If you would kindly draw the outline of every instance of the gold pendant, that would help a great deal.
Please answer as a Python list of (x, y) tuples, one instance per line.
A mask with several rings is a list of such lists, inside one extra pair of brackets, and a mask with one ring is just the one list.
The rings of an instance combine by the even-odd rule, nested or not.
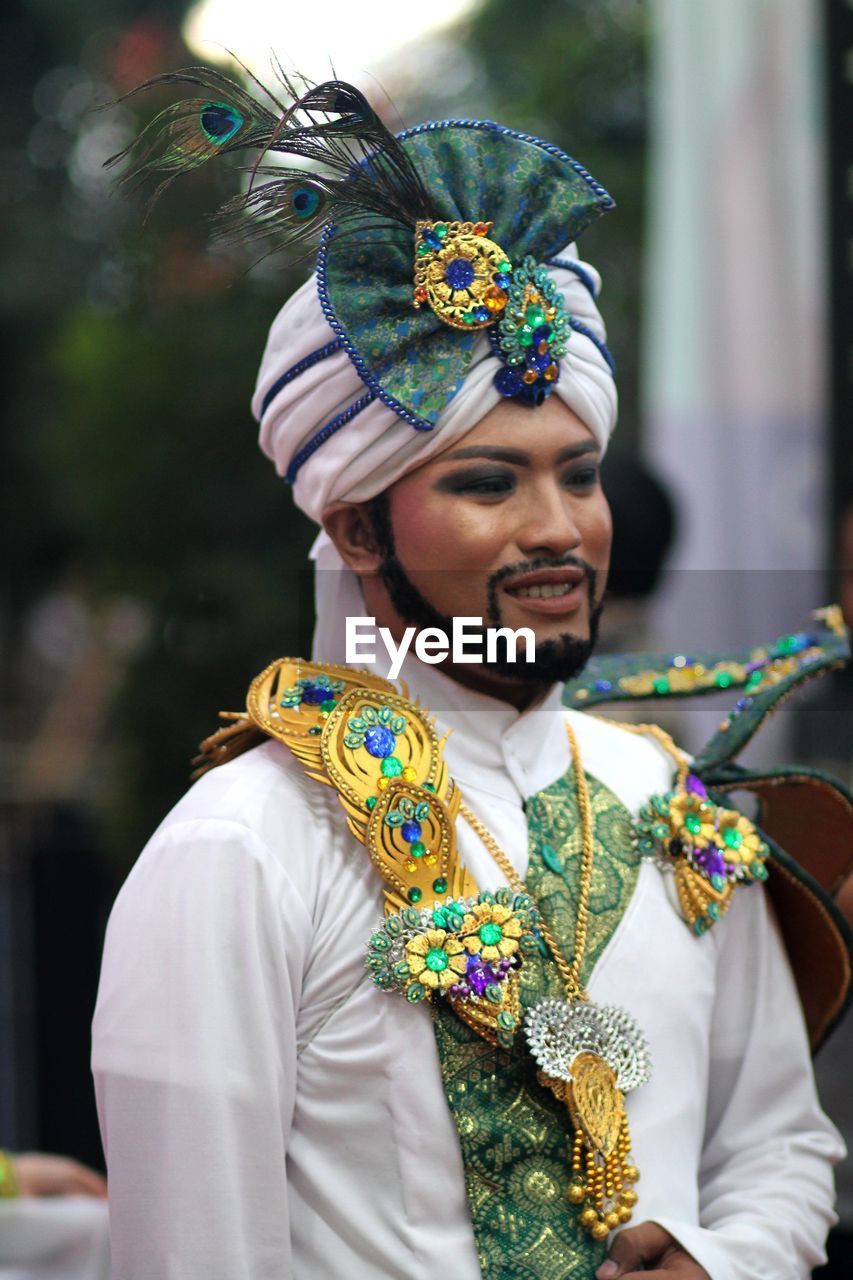
[(615, 1073), (604, 1059), (594, 1053), (584, 1052), (577, 1056), (571, 1066), (572, 1078), (567, 1087), (567, 1100), (574, 1127), (582, 1131), (589, 1146), (606, 1159), (615, 1149), (624, 1115), (624, 1098), (617, 1086)]
[(569, 1002), (546, 997), (526, 1013), (525, 1026), (529, 1047), (540, 1068), (539, 1080), (567, 1105), (575, 1133), (572, 1148), (572, 1175), (567, 1194), (572, 1204), (583, 1205), (578, 1220), (596, 1239), (604, 1239), (612, 1229), (629, 1221), (638, 1196), (632, 1187), (640, 1175), (630, 1160), (630, 1138), (623, 1094), (645, 1083), (651, 1077), (648, 1049), (638, 1027), (624, 1010), (609, 1006), (598, 1006), (587, 1000)]

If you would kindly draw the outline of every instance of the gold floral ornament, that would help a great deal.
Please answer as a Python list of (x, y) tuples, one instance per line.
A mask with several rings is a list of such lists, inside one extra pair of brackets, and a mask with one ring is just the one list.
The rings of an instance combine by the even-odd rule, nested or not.
[(441, 929), (428, 929), (425, 933), (412, 937), (405, 947), (405, 956), (411, 977), (434, 991), (439, 987), (443, 993), (453, 984), (457, 984), (467, 968), (467, 956), (460, 940)]
[(736, 887), (766, 880), (769, 848), (754, 825), (745, 815), (712, 803), (703, 782), (682, 763), (675, 789), (662, 795), (653, 795), (640, 812), (635, 828), (637, 852), (674, 872), (679, 904), (683, 915), (697, 935), (703, 935), (728, 909)]
[(451, 221), (447, 222), (419, 221), (416, 226), (413, 305), (416, 310), (427, 304), (444, 323), (459, 329), (481, 329), (495, 322), (506, 308), (513, 269), (503, 249), (487, 236), (494, 225), (490, 222)]
[(522, 930), (519, 920), (508, 907), (498, 902), (481, 902), (465, 917), (462, 930), (465, 948), (472, 954), (480, 953), (485, 961), (491, 962), (509, 959), (517, 953)]
[(538, 915), (528, 895), (501, 888), (494, 894), (484, 892), (475, 897), (446, 897), (428, 907), (407, 906), (388, 916), (370, 938), (366, 960), (375, 984), (384, 990), (401, 992), (410, 1003), (445, 998), (457, 1015), (489, 1043), (509, 1049), (520, 1021), (519, 970), (525, 956), (537, 948)]

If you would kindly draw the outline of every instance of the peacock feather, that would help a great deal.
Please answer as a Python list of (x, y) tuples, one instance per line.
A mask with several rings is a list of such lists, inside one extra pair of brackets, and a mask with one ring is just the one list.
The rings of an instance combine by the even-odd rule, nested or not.
[(219, 156), (236, 153), (256, 153), (246, 191), (225, 203), (218, 215), (218, 231), (227, 238), (248, 241), (273, 241), (276, 248), (304, 251), (313, 247), (323, 226), (331, 220), (340, 236), (364, 226), (413, 231), (418, 221), (440, 217), (407, 153), (359, 90), (340, 79), (308, 86), (300, 93), (296, 84), (277, 66), (285, 102), (246, 72), (258, 96), (214, 68), (195, 67), (154, 77), (127, 96), (167, 85), (188, 86), (192, 94), (161, 111), (129, 146), (106, 162), (109, 166), (127, 164), (121, 183), (134, 185), (159, 175), (149, 206), (180, 176)]

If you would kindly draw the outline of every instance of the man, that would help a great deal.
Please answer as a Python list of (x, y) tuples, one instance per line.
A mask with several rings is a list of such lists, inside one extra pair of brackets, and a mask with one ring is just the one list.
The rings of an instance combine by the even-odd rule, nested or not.
[[(92, 1058), (109, 1169), (115, 1275), (122, 1277), (450, 1277), (454, 1280), (663, 1275), (689, 1280), (805, 1277), (819, 1260), (832, 1213), (831, 1165), (841, 1146), (815, 1099), (806, 1034), (790, 967), (760, 884), (768, 848), (747, 819), (712, 802), (676, 745), (561, 706), (561, 682), (579, 676), (592, 652), (605, 590), (612, 528), (598, 469), (617, 411), (611, 363), (595, 301), (600, 280), (569, 244), (610, 198), (576, 163), (545, 143), (477, 122), (449, 122), (390, 139), (355, 90), (341, 84), (311, 89), (294, 111), (268, 118), (216, 81), (216, 101), (189, 103), (165, 119), (165, 170), (245, 140), (331, 165), (331, 177), (289, 176), (249, 201), (279, 212), (286, 237), (299, 237), (298, 218), (332, 219), (313, 278), (285, 305), (272, 329), (255, 400), (263, 446), (318, 524), (315, 663), (282, 659), (254, 681), (246, 712), (206, 745), (207, 772), (160, 827), (130, 875), (110, 918)], [(409, 693), (343, 665), (348, 619), (370, 617), (394, 641), (430, 639), (402, 667)], [(432, 659), (455, 617), (535, 634), (535, 661)], [(333, 138), (363, 147), (336, 174)], [(655, 846), (681, 822), (682, 842)], [(663, 806), (646, 831), (650, 796)]]

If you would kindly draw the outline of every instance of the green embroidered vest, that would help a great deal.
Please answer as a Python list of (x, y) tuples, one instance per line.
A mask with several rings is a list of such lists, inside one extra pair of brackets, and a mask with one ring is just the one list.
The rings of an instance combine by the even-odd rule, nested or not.
[[(494, 1048), (468, 1028), (443, 1002), (435, 1002), (434, 1017), (444, 1087), (459, 1134), (465, 1169), (466, 1190), (484, 1280), (589, 1280), (606, 1254), (607, 1243), (595, 1241), (577, 1222), (579, 1210), (566, 1199), (572, 1131), (566, 1107), (537, 1082), (535, 1065), (520, 1031), (511, 1053)], [(566, 774), (527, 802), (530, 864), (526, 884), (568, 961), (572, 956), (581, 847), (580, 817), (572, 768)], [(591, 887), (589, 929), (581, 979), (586, 982), (628, 905), (638, 877), (639, 863), (631, 845), (633, 819), (617, 797), (595, 778), (587, 775), (593, 812), (595, 854)], [(560, 975), (543, 945), (544, 953), (527, 959), (521, 971), (521, 1000), (524, 1010), (546, 996), (563, 997)]]

